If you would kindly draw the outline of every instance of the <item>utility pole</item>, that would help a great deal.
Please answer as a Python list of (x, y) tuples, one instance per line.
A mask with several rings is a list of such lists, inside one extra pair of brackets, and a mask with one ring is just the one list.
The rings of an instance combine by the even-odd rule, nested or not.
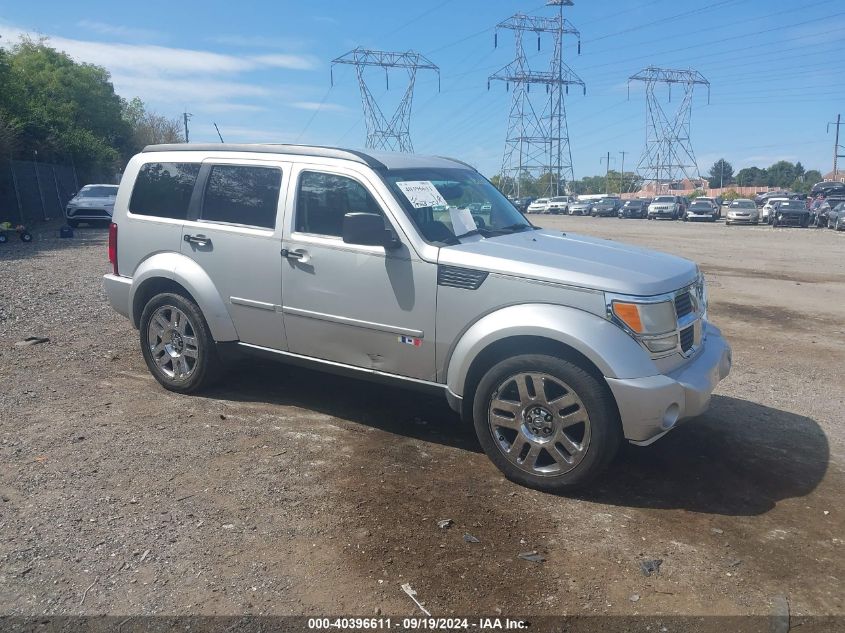
[(194, 115), (185, 111), (183, 114), (184, 129), (185, 137), (185, 143), (189, 143), (189, 132), (188, 123), (189, 119)]
[(604, 161), (606, 165), (606, 195), (609, 195), (610, 191), (609, 190), (609, 164), (611, 159), (609, 150), (604, 158), (600, 159), (600, 163)]
[(841, 114), (838, 114), (835, 123), (831, 122), (827, 124), (827, 129), (828, 133), (831, 125), (835, 126), (835, 139), (833, 161), (833, 180), (838, 180), (838, 158), (845, 158), (845, 154), (840, 154), (840, 146), (839, 142), (840, 134), (840, 127), (843, 123), (841, 121)]
[(622, 194), (624, 187), (624, 181), (625, 175), (624, 169), (625, 155), (629, 152), (624, 151), (620, 151), (622, 158), (621, 162), (620, 185), (620, 195)]
[[(548, 174), (548, 186), (539, 195), (552, 197), (568, 190), (568, 184), (574, 180), (570, 143), (564, 98), (571, 86), (580, 86), (586, 95), (585, 83), (563, 61), (564, 35), (574, 35), (579, 38), (578, 51), (580, 55), (580, 33), (563, 15), (563, 7), (573, 6), (573, 0), (547, 0), (546, 5), (557, 9), (555, 17), (532, 16), (518, 13), (496, 25), (493, 45), (498, 46), (499, 31), (503, 29), (513, 31), (516, 57), (513, 61), (488, 78), (488, 90), (492, 81), (503, 81), (508, 91), (513, 90), (508, 119), (508, 127), (501, 170), (503, 182), (517, 183), (525, 172), (538, 180)], [(541, 51), (541, 37), (548, 33), (555, 41), (548, 70), (534, 70), (530, 67), (523, 40), (529, 35), (536, 37), (537, 52)], [(505, 194), (515, 193), (519, 188), (511, 184)], [(535, 97), (531, 96), (532, 85), (535, 89)], [(543, 93), (535, 88), (544, 88)]]
[[(417, 70), (431, 70), (437, 73), (439, 90), (440, 71), (438, 66), (422, 55), (413, 51), (403, 52), (388, 52), (356, 48), (332, 61), (332, 70), (336, 64), (355, 65), (367, 131), (366, 146), (371, 149), (412, 153), (413, 149), (410, 134), (410, 120)], [(389, 69), (403, 69), (407, 71), (408, 82), (404, 95), (395, 111), (389, 119), (385, 116), (365, 81), (364, 70), (368, 67), (384, 68), (386, 84), (389, 89)], [(333, 86), (333, 72), (330, 80)]]

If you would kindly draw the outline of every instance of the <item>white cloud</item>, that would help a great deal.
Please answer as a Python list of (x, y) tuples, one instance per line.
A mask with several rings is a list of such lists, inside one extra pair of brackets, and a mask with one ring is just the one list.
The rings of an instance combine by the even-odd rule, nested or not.
[[(313, 68), (317, 65), (311, 56), (285, 54), (242, 57), (199, 50), (150, 45), (98, 42), (50, 36), (49, 44), (78, 60), (103, 66), (113, 72), (123, 71), (143, 75), (177, 74), (190, 75), (201, 73), (234, 73), (269, 68), (280, 68), (304, 70)], [(22, 36), (39, 37), (39, 34), (0, 24), (0, 35), (6, 41), (15, 41)]]
[(286, 68), (300, 70), (308, 70), (316, 68), (318, 64), (314, 57), (303, 55), (279, 54), (269, 54), (249, 57), (249, 59), (260, 65), (271, 67)]
[(146, 29), (141, 29), (119, 25), (115, 25), (93, 20), (84, 19), (78, 21), (76, 25), (84, 29), (97, 33), (105, 35), (114, 35), (122, 38), (146, 40), (157, 39), (160, 35), (158, 32)]
[(112, 79), (117, 93), (125, 97), (138, 96), (143, 100), (161, 103), (219, 103), (223, 100), (254, 97), (265, 97), (271, 94), (270, 90), (262, 86), (240, 82), (205, 79), (190, 79), (171, 77), (152, 77), (144, 75), (116, 74)]
[(290, 104), (292, 107), (305, 110), (315, 110), (337, 112), (347, 112), (348, 108), (340, 104), (315, 102), (309, 101), (303, 101), (299, 102), (294, 102)]

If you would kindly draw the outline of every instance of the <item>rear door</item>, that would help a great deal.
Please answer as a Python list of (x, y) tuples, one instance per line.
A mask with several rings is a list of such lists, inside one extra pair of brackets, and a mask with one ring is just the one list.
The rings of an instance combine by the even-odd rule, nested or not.
[(198, 263), (209, 276), (224, 302), (235, 326), (240, 341), (272, 349), (287, 350), (287, 344), (281, 310), (281, 260), (282, 210), (290, 167), (288, 163), (269, 160), (230, 159), (210, 159), (203, 162), (188, 219), (184, 224), (181, 252)]

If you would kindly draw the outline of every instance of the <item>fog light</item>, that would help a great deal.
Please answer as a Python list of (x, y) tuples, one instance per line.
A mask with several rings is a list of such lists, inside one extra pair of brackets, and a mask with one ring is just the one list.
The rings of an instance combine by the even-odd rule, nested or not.
[(651, 352), (658, 353), (674, 350), (678, 344), (677, 334), (673, 333), (669, 335), (657, 338), (644, 339), (644, 343)]
[(670, 429), (674, 426), (678, 419), (680, 411), (679, 405), (676, 403), (672, 403), (666, 410), (663, 417), (662, 425), (661, 425), (664, 430)]

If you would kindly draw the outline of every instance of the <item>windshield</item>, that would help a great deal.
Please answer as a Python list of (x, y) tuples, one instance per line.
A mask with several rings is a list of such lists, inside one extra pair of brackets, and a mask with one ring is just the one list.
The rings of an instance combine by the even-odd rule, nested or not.
[(753, 201), (747, 200), (737, 200), (731, 203), (731, 208), (743, 208), (756, 209), (756, 206)]
[(670, 196), (660, 196), (656, 198), (654, 202), (666, 203), (667, 202), (674, 202), (674, 197)]
[(555, 197), (550, 200), (553, 202), (566, 202), (568, 198), (564, 197)]
[(805, 205), (799, 201), (784, 201), (779, 204), (778, 207), (779, 210), (785, 210), (783, 209), (790, 210), (798, 209), (805, 210)]
[(709, 202), (703, 201), (696, 201), (692, 203), (690, 208), (711, 208), (711, 204)]
[(118, 189), (118, 186), (84, 186), (77, 195), (81, 197), (97, 198), (98, 197), (115, 197)]
[(424, 169), (398, 169), (389, 171), (383, 176), (393, 193), (424, 238), (429, 242), (445, 244), (457, 244), (461, 238), (476, 235), (486, 238), (532, 229), (534, 228), (515, 207), (484, 177), (472, 170), (428, 168)]

